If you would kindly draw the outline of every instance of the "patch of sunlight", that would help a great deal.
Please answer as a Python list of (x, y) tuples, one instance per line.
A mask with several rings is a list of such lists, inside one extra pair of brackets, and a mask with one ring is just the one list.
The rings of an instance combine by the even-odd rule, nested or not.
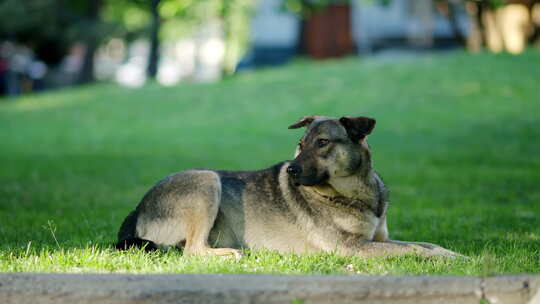
[(540, 241), (540, 234), (531, 232), (525, 233), (516, 233), (510, 232), (505, 234), (505, 239), (510, 240), (525, 240)]
[(528, 238), (532, 240), (536, 240), (540, 241), (540, 234), (531, 232), (528, 232), (530, 233), (526, 234), (526, 238)]
[(75, 98), (68, 98), (64, 97), (60, 98), (57, 96), (51, 96), (39, 98), (32, 97), (24, 98), (19, 99), (11, 102), (5, 107), (6, 110), (10, 110), (16, 112), (29, 112), (60, 107), (67, 105), (72, 105), (81, 103), (89, 100), (89, 98), (84, 98), (80, 95)]

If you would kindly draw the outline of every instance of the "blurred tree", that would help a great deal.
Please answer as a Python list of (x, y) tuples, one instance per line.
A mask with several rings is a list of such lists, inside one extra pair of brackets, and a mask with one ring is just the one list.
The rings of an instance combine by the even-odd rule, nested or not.
[(459, 26), (457, 15), (458, 7), (460, 0), (435, 0), (436, 7), (439, 13), (447, 19), (455, 41), (459, 43), (460, 45), (465, 46), (466, 43), (466, 39)]
[(22, 1), (14, 0), (3, 0), (0, 4), (0, 40), (12, 41), (23, 44), (32, 49), (37, 57), (50, 65), (56, 65), (65, 57), (72, 44), (76, 42), (82, 42), (86, 49), (82, 64), (81, 70), (77, 83), (85, 83), (93, 81), (94, 54), (100, 42), (110, 34), (114, 33), (112, 25), (104, 22), (100, 15), (104, 0), (29, 0)]
[[(79, 5), (83, 17), (77, 26), (78, 26), (77, 32), (85, 34), (81, 36), (85, 44), (85, 53), (83, 58), (81, 70), (78, 79), (78, 83), (81, 84), (89, 83), (95, 81), (94, 72), (94, 63), (95, 53), (100, 43), (105, 36), (101, 29), (102, 27), (100, 15), (102, 7), (102, 0), (97, 0), (85, 1), (79, 0), (78, 3), (72, 2)], [(87, 31), (83, 30), (84, 27)]]
[[(230, 75), (234, 73), (237, 65), (246, 50), (249, 38), (251, 17), (252, 10), (255, 0), (186, 0), (182, 1), (172, 0), (161, 0), (161, 4), (160, 11), (166, 31), (165, 36), (173, 35), (177, 37), (196, 33), (210, 24), (220, 23), (225, 45), (225, 52), (223, 62), (223, 74)], [(184, 27), (184, 30), (179, 30), (178, 27)]]
[(222, 0), (221, 18), (223, 19), (225, 31), (225, 40), (226, 44), (223, 69), (226, 75), (232, 75), (235, 71), (238, 63), (246, 50), (248, 44), (250, 31), (249, 32), (252, 9), (254, 4), (252, 0)]
[(533, 14), (534, 7), (539, 5), (540, 0), (466, 0), (467, 11), (470, 16), (472, 26), (467, 42), (469, 50), (474, 51), (480, 51), (485, 45), (490, 51), (497, 52), (505, 50), (512, 53), (519, 53), (523, 51), (528, 43), (532, 42), (538, 34), (538, 25), (535, 25)]
[(148, 38), (150, 42), (147, 71), (148, 77), (155, 77), (158, 69), (160, 41), (164, 39), (178, 40), (181, 35), (192, 35), (204, 24), (218, 20), (221, 25), (225, 46), (223, 74), (232, 74), (246, 47), (249, 36), (249, 28), (251, 8), (255, 0), (23, 0), (1, 0), (0, 5), (0, 41), (12, 41), (29, 46), (37, 56), (49, 65), (56, 65), (67, 55), (71, 46), (76, 43), (81, 43), (85, 50), (77, 83), (86, 83), (94, 81), (94, 57), (99, 45), (112, 36), (120, 37), (130, 40), (143, 36)]
[(150, 34), (150, 49), (148, 61), (147, 74), (148, 78), (155, 78), (157, 74), (158, 69), (159, 53), (159, 33), (161, 20), (160, 19), (159, 8), (160, 0), (151, 0), (150, 8), (152, 19), (151, 17)]
[(160, 41), (164, 39), (175, 40), (188, 36), (196, 35), (196, 33), (210, 23), (217, 22), (222, 25), (225, 47), (225, 53), (223, 65), (223, 73), (227, 75), (234, 73), (237, 64), (246, 48), (249, 36), (249, 27), (251, 12), (255, 0), (135, 0), (109, 0), (106, 9), (105, 18), (122, 25), (128, 39), (144, 35), (150, 38), (151, 43), (149, 56), (147, 73), (150, 78), (156, 75), (159, 58), (159, 49)]
[(64, 9), (59, 6), (57, 0), (28, 0), (24, 1), (14, 0), (3, 0), (0, 4), (0, 41), (10, 41), (26, 45), (33, 49), (37, 57), (49, 64), (56, 64), (62, 59), (67, 50), (67, 43), (68, 37), (66, 28), (64, 27), (66, 16)]
[(162, 19), (160, 7), (166, 2), (181, 2), (176, 0), (108, 0), (105, 10), (104, 19), (121, 26), (123, 38), (130, 40), (141, 37), (148, 37), (150, 43), (146, 69), (146, 74), (148, 78), (155, 78), (157, 74), (160, 55), (160, 34)]

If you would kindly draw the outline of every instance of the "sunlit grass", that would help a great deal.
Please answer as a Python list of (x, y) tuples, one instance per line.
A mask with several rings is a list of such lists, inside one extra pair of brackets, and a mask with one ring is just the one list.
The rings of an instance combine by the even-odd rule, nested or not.
[[(397, 62), (377, 62), (355, 58), (317, 63), (303, 61), (286, 67), (246, 73), (220, 83), (209, 85), (181, 85), (173, 88), (150, 85), (142, 89), (132, 90), (105, 84), (0, 101), (0, 271), (72, 272), (199, 273), (272, 273), (453, 274), (482, 275), (500, 273), (540, 272), (540, 127), (540, 89), (540, 53), (529, 52), (519, 56), (485, 54), (472, 56), (463, 53)], [(391, 236), (396, 239), (434, 242), (469, 256), (470, 260), (424, 259), (413, 256), (373, 259), (345, 258), (330, 254), (299, 256), (265, 251), (249, 252), (240, 260), (205, 257), (185, 257), (177, 250), (147, 254), (139, 251), (117, 252), (110, 248), (120, 223), (151, 185), (170, 173), (191, 168), (212, 168), (242, 170), (264, 168), (291, 157), (301, 132), (286, 130), (289, 124), (306, 114), (341, 115), (368, 115), (378, 119), (377, 127), (370, 139), (375, 166), (391, 189), (389, 224)]]
[[(506, 271), (513, 265), (498, 261), (495, 256), (486, 253), (468, 260), (451, 260), (444, 258), (432, 258), (428, 259), (412, 256), (367, 259), (356, 257), (342, 257), (329, 253), (305, 255), (281, 254), (271, 251), (245, 251), (245, 256), (240, 260), (222, 257), (204, 256), (186, 257), (179, 251), (145, 253), (141, 250), (133, 250), (126, 252), (119, 252), (112, 249), (98, 246), (88, 246), (81, 248), (47, 248), (6, 251), (0, 253), (0, 266), (2, 271), (13, 272), (45, 272), (116, 273), (235, 273), (318, 274), (438, 274), (487, 275)], [(515, 263), (527, 262), (528, 257), (518, 254), (512, 254)]]

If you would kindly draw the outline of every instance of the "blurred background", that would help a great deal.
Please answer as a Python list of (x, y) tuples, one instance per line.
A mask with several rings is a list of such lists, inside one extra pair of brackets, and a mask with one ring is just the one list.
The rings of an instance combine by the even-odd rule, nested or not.
[(285, 64), (296, 56), (306, 56), (319, 60), (338, 57), (359, 55), (366, 59), (378, 56), (391, 57), (420, 54), (427, 51), (439, 52), (464, 48), (471, 52), (482, 51), (520, 53), (530, 45), (539, 45), (540, 5), (538, 0), (507, 1), (503, 0), (469, 1), (457, 0), (187, 0), (1, 0), (0, 5), (0, 95), (10, 96), (100, 81), (112, 81), (128, 87), (138, 87), (153, 79), (163, 85), (173, 85), (183, 82), (212, 82), (244, 70)]

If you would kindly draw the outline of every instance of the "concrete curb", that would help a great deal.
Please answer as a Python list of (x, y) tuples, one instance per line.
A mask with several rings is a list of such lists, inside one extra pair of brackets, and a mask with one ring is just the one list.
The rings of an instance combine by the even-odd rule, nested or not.
[(255, 275), (199, 274), (143, 275), (100, 274), (44, 274), (10, 273), (0, 275), (0, 304), (49, 303), (198, 303), (370, 303), (374, 304), (393, 303), (471, 303), (478, 304), (483, 299), (491, 303), (511, 303), (540, 304), (540, 275), (499, 276), (486, 278), (441, 276), (355, 276)]

